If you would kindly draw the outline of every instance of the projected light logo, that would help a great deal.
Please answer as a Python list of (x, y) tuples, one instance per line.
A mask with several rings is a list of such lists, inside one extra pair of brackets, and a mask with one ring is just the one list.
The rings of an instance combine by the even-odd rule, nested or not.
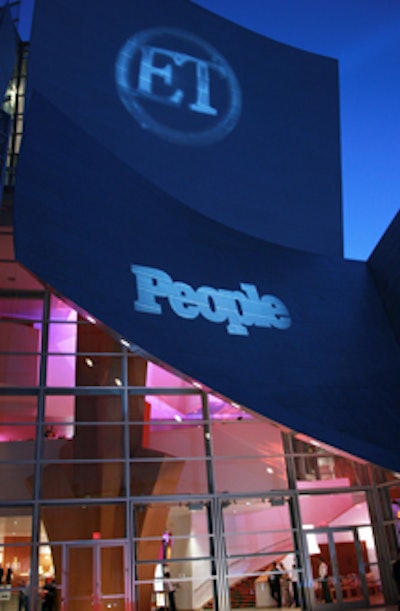
[(240, 283), (240, 290), (217, 289), (209, 286), (201, 286), (196, 289), (186, 283), (179, 281), (173, 281), (169, 274), (160, 269), (137, 265), (131, 265), (131, 271), (136, 278), (136, 290), (137, 298), (134, 303), (134, 307), (137, 312), (159, 315), (163, 314), (163, 304), (167, 301), (172, 311), (179, 317), (192, 320), (200, 316), (213, 323), (225, 323), (227, 333), (231, 335), (249, 336), (248, 327), (252, 326), (284, 330), (289, 328), (292, 323), (289, 312), (284, 303), (274, 295), (264, 295), (260, 296), (255, 285), (246, 283)]
[(178, 29), (164, 28), (157, 28), (140, 31), (127, 40), (118, 54), (115, 71), (118, 94), (125, 107), (143, 128), (170, 142), (183, 145), (198, 146), (207, 145), (225, 138), (236, 126), (241, 112), (242, 98), (239, 84), (233, 71), (222, 55), (205, 41), (190, 33)]

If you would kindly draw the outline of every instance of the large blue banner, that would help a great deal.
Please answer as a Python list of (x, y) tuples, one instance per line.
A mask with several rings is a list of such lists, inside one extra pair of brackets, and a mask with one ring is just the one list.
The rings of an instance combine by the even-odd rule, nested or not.
[(119, 0), (116, 6), (105, 0), (37, 0), (29, 61), (29, 87), (51, 102), (98, 142), (114, 153), (120, 160), (193, 209), (242, 232), (287, 246), (330, 255), (342, 255), (340, 161), (337, 61), (302, 51), (260, 36), (222, 19), (186, 0)]
[(225, 396), (298, 431), (392, 469), (399, 470), (398, 433), (400, 421), (400, 351), (366, 264), (289, 249), (241, 233), (198, 213), (142, 177), (36, 93), (31, 100), (18, 173), (15, 212), (17, 258), (66, 297), (151, 354)]

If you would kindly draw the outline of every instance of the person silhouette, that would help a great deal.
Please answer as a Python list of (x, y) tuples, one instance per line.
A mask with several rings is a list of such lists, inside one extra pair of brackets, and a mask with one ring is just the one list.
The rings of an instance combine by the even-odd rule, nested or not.
[(165, 574), (164, 585), (165, 583), (165, 589), (168, 595), (169, 611), (176, 611), (175, 594), (176, 587), (175, 586), (172, 580), (171, 580), (169, 571), (166, 571)]
[(28, 589), (25, 580), (21, 580), (19, 593), (18, 594), (18, 611), (29, 611), (29, 600)]
[(397, 587), (398, 597), (398, 607), (399, 611), (400, 611), (400, 550), (398, 551), (397, 560), (393, 563), (392, 568), (392, 575)]
[(299, 596), (298, 577), (298, 573), (295, 562), (292, 566), (291, 575), (291, 579), (292, 589), (293, 599), (295, 607), (299, 607), (300, 605)]
[(277, 607), (282, 607), (282, 600), (281, 585), (280, 581), (282, 576), (282, 571), (278, 566), (276, 562), (273, 562), (270, 570), (271, 572), (269, 578), (269, 583), (270, 587), (271, 595), (277, 603)]
[(42, 589), (42, 597), (43, 595), (42, 604), (42, 611), (53, 611), (56, 597), (57, 593), (56, 587), (54, 579), (49, 577), (46, 580), (44, 585)]
[(319, 559), (319, 567), (318, 571), (320, 582), (321, 580), (322, 591), (323, 597), (326, 603), (332, 602), (332, 600), (329, 588), (328, 579), (329, 579), (328, 574), (328, 565), (324, 560), (322, 556)]

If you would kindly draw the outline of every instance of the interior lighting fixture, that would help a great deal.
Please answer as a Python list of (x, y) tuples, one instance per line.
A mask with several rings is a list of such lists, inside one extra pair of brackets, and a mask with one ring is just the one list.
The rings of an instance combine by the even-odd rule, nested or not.
[(88, 322), (92, 324), (96, 324), (96, 322), (95, 318), (89, 315), (86, 318)]
[(195, 388), (201, 389), (202, 387), (202, 386), (199, 382), (195, 381), (193, 381), (192, 384)]
[(266, 469), (267, 473), (272, 474), (274, 473), (274, 469), (271, 467), (270, 466), (266, 467)]
[(236, 409), (241, 409), (241, 406), (238, 404), (234, 402), (233, 403), (232, 401), (231, 406)]
[(88, 357), (86, 358), (85, 359), (85, 364), (89, 367), (93, 367), (94, 365), (94, 363), (92, 359)]
[(122, 338), (120, 341), (121, 345), (122, 345), (127, 348), (129, 348), (130, 344), (131, 343), (127, 340)]
[(179, 423), (183, 422), (182, 421), (182, 417), (180, 415), (176, 414), (174, 416), (175, 421)]
[(115, 384), (116, 385), (120, 387), (121, 385), (122, 387), (122, 382), (120, 378), (116, 377), (114, 380)]

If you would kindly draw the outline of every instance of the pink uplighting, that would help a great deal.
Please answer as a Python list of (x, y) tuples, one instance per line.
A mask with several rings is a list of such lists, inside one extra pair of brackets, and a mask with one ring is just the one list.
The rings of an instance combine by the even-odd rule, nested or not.
[[(201, 397), (199, 394), (191, 395), (180, 395), (167, 395), (163, 397), (157, 397), (150, 395), (146, 397), (146, 401), (151, 407), (151, 411), (150, 420), (174, 420), (181, 419), (185, 421), (201, 420), (203, 418), (202, 411)], [(198, 388), (197, 384), (187, 382), (155, 364), (148, 362), (146, 385), (150, 387), (165, 388), (188, 389)], [(252, 419), (253, 417), (238, 406), (233, 406), (230, 402), (209, 393), (208, 401), (211, 420)]]

